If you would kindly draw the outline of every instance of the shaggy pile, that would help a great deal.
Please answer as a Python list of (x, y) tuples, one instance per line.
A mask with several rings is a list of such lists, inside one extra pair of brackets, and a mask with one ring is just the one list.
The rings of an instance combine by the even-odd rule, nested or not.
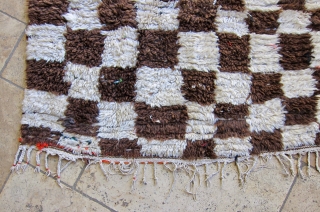
[(24, 99), (20, 142), (23, 155), (31, 147), (38, 150), (60, 150), (59, 155), (65, 159), (71, 155), (80, 158), (100, 159), (107, 158), (145, 158), (148, 162), (155, 158), (188, 160), (199, 159), (234, 159), (256, 155), (289, 151), (296, 153), (302, 149), (308, 152), (318, 151), (320, 146), (319, 122), (320, 118), (320, 35), (320, 2), (315, 0), (129, 0), (28, 0), (29, 24), (26, 31), (27, 39), (27, 65), (26, 74), (27, 86)]

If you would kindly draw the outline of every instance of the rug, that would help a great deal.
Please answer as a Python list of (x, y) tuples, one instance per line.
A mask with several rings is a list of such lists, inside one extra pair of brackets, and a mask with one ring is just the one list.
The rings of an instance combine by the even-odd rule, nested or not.
[[(315, 0), (112, 0), (28, 0), (29, 25), (26, 30), (27, 48), (26, 88), (23, 103), (20, 145), (11, 170), (25, 169), (30, 161), (32, 151), (36, 151), (36, 171), (40, 171), (40, 163), (45, 162), (47, 174), (51, 174), (48, 157), (56, 154), (59, 158), (57, 176), (58, 183), (61, 177), (61, 161), (87, 160), (88, 165), (99, 163), (105, 175), (110, 174), (103, 164), (111, 164), (118, 173), (133, 175), (133, 184), (136, 180), (138, 164), (172, 164), (172, 170), (217, 164), (219, 172), (223, 174), (222, 166), (235, 162), (238, 167), (240, 182), (249, 173), (259, 159), (273, 156), (278, 159), (286, 173), (290, 174), (294, 165), (292, 155), (299, 155), (298, 172), (302, 155), (307, 155), (310, 167), (310, 154), (316, 154), (316, 166), (318, 170), (318, 153), (320, 149), (319, 121), (320, 117), (320, 2)], [(239, 167), (241, 163), (250, 164), (245, 172)], [(45, 154), (45, 161), (40, 161), (40, 154)], [(210, 180), (210, 175), (206, 173), (206, 180)]]

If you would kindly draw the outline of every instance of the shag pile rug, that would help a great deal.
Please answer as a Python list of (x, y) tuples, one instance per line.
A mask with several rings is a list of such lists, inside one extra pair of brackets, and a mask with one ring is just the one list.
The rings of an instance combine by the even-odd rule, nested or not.
[[(12, 169), (17, 171), (23, 163), (29, 163), (31, 152), (36, 150), (37, 170), (40, 170), (40, 153), (46, 153), (45, 162), (48, 174), (50, 170), (47, 161), (49, 155), (59, 155), (57, 178), (60, 182), (61, 160), (74, 161), (85, 158), (90, 164), (99, 163), (103, 172), (108, 175), (103, 163), (112, 164), (121, 174), (132, 174), (134, 183), (137, 164), (174, 164), (174, 170), (191, 166), (205, 166), (215, 164), (250, 162), (252, 168), (260, 157), (275, 156), (283, 166), (285, 172), (289, 173), (293, 165), (292, 155), (318, 154), (320, 147), (319, 123), (320, 119), (320, 103), (318, 98), (320, 93), (320, 2), (316, 0), (122, 0), (28, 0), (29, 24), (26, 31), (27, 39), (27, 62), (26, 75), (27, 85), (24, 98), (20, 145)], [(245, 172), (238, 167), (240, 180), (250, 169)]]

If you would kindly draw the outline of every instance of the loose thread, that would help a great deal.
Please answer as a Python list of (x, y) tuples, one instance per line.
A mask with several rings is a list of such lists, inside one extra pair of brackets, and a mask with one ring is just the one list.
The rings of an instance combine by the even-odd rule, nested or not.
[(319, 163), (319, 154), (316, 150), (315, 154), (316, 152), (316, 162), (315, 160), (316, 169), (319, 173), (320, 172)]
[(204, 167), (205, 171), (205, 176), (206, 186), (209, 187), (209, 182), (207, 180), (209, 176), (208, 171), (208, 165), (206, 162)]
[(215, 163), (218, 165), (216, 165), (217, 167), (217, 171), (213, 173), (205, 179), (205, 180), (207, 184), (207, 187), (209, 185), (210, 187), (211, 182), (210, 181), (213, 177), (213, 176), (217, 175), (220, 171), (220, 163), (219, 162)]
[(292, 155), (289, 156), (290, 168), (292, 175), (293, 177), (295, 175), (294, 164), (293, 158)]
[(12, 166), (10, 170), (11, 170), (12, 173), (14, 171), (17, 164), (19, 158), (18, 158), (20, 154), (22, 147), (22, 145), (20, 145), (16, 153), (14, 161)]
[(240, 186), (243, 186), (243, 181), (242, 174), (239, 163), (237, 162), (239, 161), (235, 161), (237, 167), (238, 173), (238, 178)]
[(146, 178), (146, 171), (147, 163), (144, 163), (143, 175), (142, 182), (144, 185), (147, 185)]
[(250, 174), (252, 170), (253, 170), (257, 163), (257, 159), (258, 161), (257, 157), (254, 157), (254, 160), (252, 166), (249, 168), (248, 169), (244, 174), (244, 185), (246, 182), (247, 176), (248, 178)]
[(157, 185), (158, 178), (157, 177), (156, 163), (157, 162), (153, 162), (154, 174), (154, 184)]
[(23, 146), (21, 149), (21, 153), (19, 158), (18, 161), (17, 165), (16, 166), (16, 171), (18, 171), (20, 169), (23, 158), (24, 159), (27, 148), (27, 146)]
[(23, 172), (25, 172), (27, 167), (28, 167), (29, 162), (30, 163), (31, 158), (31, 154), (32, 150), (36, 147), (34, 146), (30, 146), (27, 151), (26, 158), (27, 156), (27, 161), (26, 162), (22, 167)]
[(48, 165), (48, 158), (49, 154), (47, 151), (45, 158), (45, 163), (46, 173), (45, 173), (48, 177), (51, 173), (51, 172)]
[(275, 155), (275, 156), (281, 165), (283, 169), (285, 172), (285, 173), (287, 176), (290, 175), (287, 170), (285, 166), (285, 165), (282, 160), (279, 156), (280, 155)]
[(307, 174), (309, 178), (310, 176), (310, 152), (308, 152), (307, 155)]
[(103, 172), (103, 173), (108, 181), (109, 177), (107, 173), (107, 172), (103, 166), (102, 160), (100, 160), (99, 165), (100, 163), (100, 167)]
[(61, 181), (61, 167), (62, 157), (59, 156), (57, 167), (57, 181), (58, 185), (62, 188)]
[(221, 169), (221, 170), (220, 174), (221, 173), (220, 177), (221, 181), (225, 178), (224, 174), (225, 176), (224, 171), (226, 164), (226, 162), (223, 162)]
[[(199, 172), (195, 164), (193, 164), (194, 169), (192, 171), (191, 169), (192, 175), (192, 176), (189, 182), (189, 184), (188, 182), (190, 189), (190, 190), (187, 189), (188, 185), (185, 188), (185, 189), (187, 193), (192, 195), (194, 200), (195, 198), (196, 200), (197, 192), (195, 190), (195, 179), (198, 172), (199, 174)], [(192, 188), (193, 192), (191, 190)], [(190, 170), (189, 167), (188, 169)]]
[(139, 163), (135, 162), (136, 164), (136, 170), (133, 175), (132, 180), (132, 184), (130, 193), (132, 193), (134, 191), (136, 182), (137, 181), (137, 177), (139, 169)]
[(302, 172), (301, 164), (301, 160), (302, 158), (301, 153), (299, 153), (299, 156), (297, 164), (297, 168), (298, 176), (299, 174), (301, 178), (304, 179), (305, 179), (305, 178)]
[(173, 167), (175, 168), (171, 169), (166, 165), (166, 162), (164, 162), (163, 165), (173, 173), (173, 181), (171, 185), (171, 187), (167, 196), (165, 200), (165, 203), (169, 197), (172, 192), (175, 184), (176, 178), (176, 170), (178, 169), (178, 165), (175, 163), (171, 163), (175, 166)]
[(36, 157), (36, 167), (34, 171), (34, 172), (38, 172), (39, 174), (40, 170), (40, 155), (42, 152), (42, 150), (41, 150), (37, 152)]

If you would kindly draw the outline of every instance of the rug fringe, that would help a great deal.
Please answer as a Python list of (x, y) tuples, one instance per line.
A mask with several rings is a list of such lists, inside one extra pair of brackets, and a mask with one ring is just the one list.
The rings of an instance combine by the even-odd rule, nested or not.
[[(149, 164), (153, 166), (153, 175), (154, 185), (156, 185), (158, 180), (157, 173), (157, 165), (162, 165), (172, 173), (173, 177), (173, 181), (167, 197), (168, 199), (173, 190), (176, 180), (176, 174), (178, 170), (184, 170), (190, 177), (190, 179), (185, 187), (185, 191), (196, 199), (197, 194), (196, 181), (198, 177), (200, 187), (202, 182), (199, 167), (204, 167), (204, 181), (207, 187), (211, 185), (211, 180), (214, 176), (219, 175), (221, 184), (225, 176), (225, 169), (227, 165), (234, 162), (237, 168), (239, 184), (243, 188), (250, 174), (260, 159), (266, 165), (272, 157), (276, 158), (282, 167), (285, 176), (293, 176), (297, 175), (304, 180), (306, 178), (301, 166), (302, 160), (302, 156), (307, 155), (307, 167), (306, 174), (310, 177), (311, 159), (311, 154), (315, 154), (315, 170), (320, 173), (319, 162), (319, 155), (320, 147), (268, 153), (246, 157), (242, 157), (219, 159), (206, 159), (191, 161), (175, 159), (145, 158), (131, 159), (115, 158), (99, 157), (87, 155), (75, 155), (59, 150), (52, 148), (44, 148), (39, 150), (34, 146), (20, 145), (11, 168), (11, 171), (19, 172), (20, 169), (23, 174), (31, 160), (31, 151), (36, 150), (36, 163), (35, 172), (40, 172), (40, 153), (46, 153), (44, 160), (45, 164), (45, 175), (55, 177), (59, 186), (62, 187), (61, 180), (61, 174), (70, 164), (79, 160), (87, 160), (88, 164), (85, 169), (94, 164), (98, 163), (105, 177), (108, 181), (110, 175), (132, 175), (131, 192), (134, 192), (139, 172), (139, 166), (143, 164), (142, 184), (147, 185), (146, 177), (147, 173), (146, 169)], [(53, 174), (50, 169), (48, 164), (49, 156), (54, 156), (58, 156), (57, 173)], [(295, 173), (293, 155), (298, 155), (296, 167), (297, 169)], [(209, 165), (216, 165), (216, 170), (210, 172)], [(62, 167), (62, 160), (69, 161)], [(25, 156), (26, 160), (24, 161)]]

